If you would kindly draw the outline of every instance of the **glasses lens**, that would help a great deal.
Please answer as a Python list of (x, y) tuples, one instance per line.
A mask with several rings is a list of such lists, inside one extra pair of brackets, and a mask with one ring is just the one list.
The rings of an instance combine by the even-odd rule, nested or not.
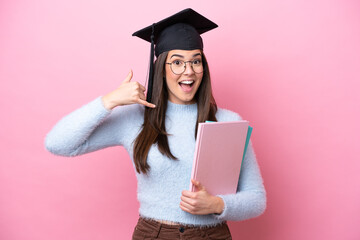
[(185, 69), (185, 65), (184, 61), (180, 60), (176, 60), (172, 62), (171, 67), (172, 71), (176, 74), (181, 74), (183, 73)]
[(202, 73), (203, 71), (203, 65), (201, 61), (202, 60), (195, 60), (191, 62), (192, 66), (193, 69), (195, 73)]

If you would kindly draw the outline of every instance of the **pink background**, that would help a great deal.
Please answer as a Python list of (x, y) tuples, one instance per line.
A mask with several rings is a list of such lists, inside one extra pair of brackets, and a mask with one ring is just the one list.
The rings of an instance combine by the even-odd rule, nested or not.
[(210, 63), (215, 94), (219, 106), (238, 112), (254, 126), (253, 142), (268, 193), (268, 207), (264, 215), (252, 220), (229, 223), (235, 239), (293, 239), (341, 239), (351, 240), (360, 239), (360, 158), (359, 135), (360, 109), (359, 84), (360, 74), (360, 3), (354, 0), (293, 0), (213, 1), (130, 1), (125, 3), (121, 1), (37, 0), (2, 0), (0, 6), (0, 89), (2, 116), (0, 120), (1, 153), (0, 158), (0, 240), (129, 239), (138, 217), (136, 194), (136, 179), (128, 156), (122, 148), (112, 148), (76, 158), (65, 158), (54, 156), (44, 150), (44, 136), (61, 117), (91, 100), (116, 88), (132, 68), (134, 72), (134, 80), (144, 82), (148, 63), (149, 44), (130, 36), (133, 32), (187, 7), (191, 7), (219, 24), (219, 28), (203, 35), (206, 53)]

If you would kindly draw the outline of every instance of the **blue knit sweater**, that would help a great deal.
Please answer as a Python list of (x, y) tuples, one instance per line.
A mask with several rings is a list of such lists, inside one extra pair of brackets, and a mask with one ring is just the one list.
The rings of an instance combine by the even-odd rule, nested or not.
[[(207, 226), (214, 225), (227, 220), (239, 221), (255, 217), (263, 213), (266, 207), (266, 195), (258, 165), (251, 144), (249, 146), (241, 170), (237, 194), (219, 195), (224, 201), (225, 207), (223, 214), (193, 215), (180, 209), (179, 205), (182, 190), (187, 190), (189, 186), (195, 146), (194, 132), (197, 115), (197, 105), (180, 105), (169, 102), (166, 114), (166, 130), (169, 134), (168, 139), (171, 152), (178, 160), (169, 159), (160, 153), (156, 145), (152, 146), (147, 157), (150, 168), (148, 175), (136, 173), (138, 184), (138, 198), (140, 205), (139, 213), (142, 217), (161, 220), (165, 220), (190, 225), (200, 225)], [(140, 105), (131, 105), (118, 107), (111, 111), (107, 110), (102, 103), (101, 96), (91, 102), (61, 119), (47, 135), (45, 143), (47, 150), (57, 155), (66, 156), (76, 156), (108, 147), (121, 145), (126, 149), (133, 160), (133, 143), (142, 127), (143, 121), (144, 107)], [(216, 115), (217, 121), (233, 121), (241, 119), (238, 114), (220, 108)]]

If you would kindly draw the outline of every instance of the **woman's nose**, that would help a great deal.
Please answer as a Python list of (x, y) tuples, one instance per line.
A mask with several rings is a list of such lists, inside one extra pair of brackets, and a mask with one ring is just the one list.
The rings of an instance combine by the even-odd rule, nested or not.
[(194, 74), (194, 70), (193, 70), (191, 62), (186, 62), (185, 65), (185, 69), (184, 74), (189, 75)]

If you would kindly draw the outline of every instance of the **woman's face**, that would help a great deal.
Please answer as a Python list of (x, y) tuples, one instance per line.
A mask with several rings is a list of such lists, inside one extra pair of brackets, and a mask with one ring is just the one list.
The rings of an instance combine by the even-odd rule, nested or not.
[(179, 104), (190, 104), (195, 103), (194, 97), (201, 83), (203, 76), (203, 72), (197, 74), (191, 66), (192, 61), (197, 72), (200, 72), (199, 61), (202, 67), (202, 58), (200, 50), (171, 50), (168, 54), (166, 61), (166, 63), (172, 63), (174, 71), (177, 65), (182, 62), (186, 62), (186, 67), (184, 72), (180, 74), (175, 74), (172, 70), (170, 64), (165, 64), (166, 81), (168, 92), (168, 98), (172, 103)]

